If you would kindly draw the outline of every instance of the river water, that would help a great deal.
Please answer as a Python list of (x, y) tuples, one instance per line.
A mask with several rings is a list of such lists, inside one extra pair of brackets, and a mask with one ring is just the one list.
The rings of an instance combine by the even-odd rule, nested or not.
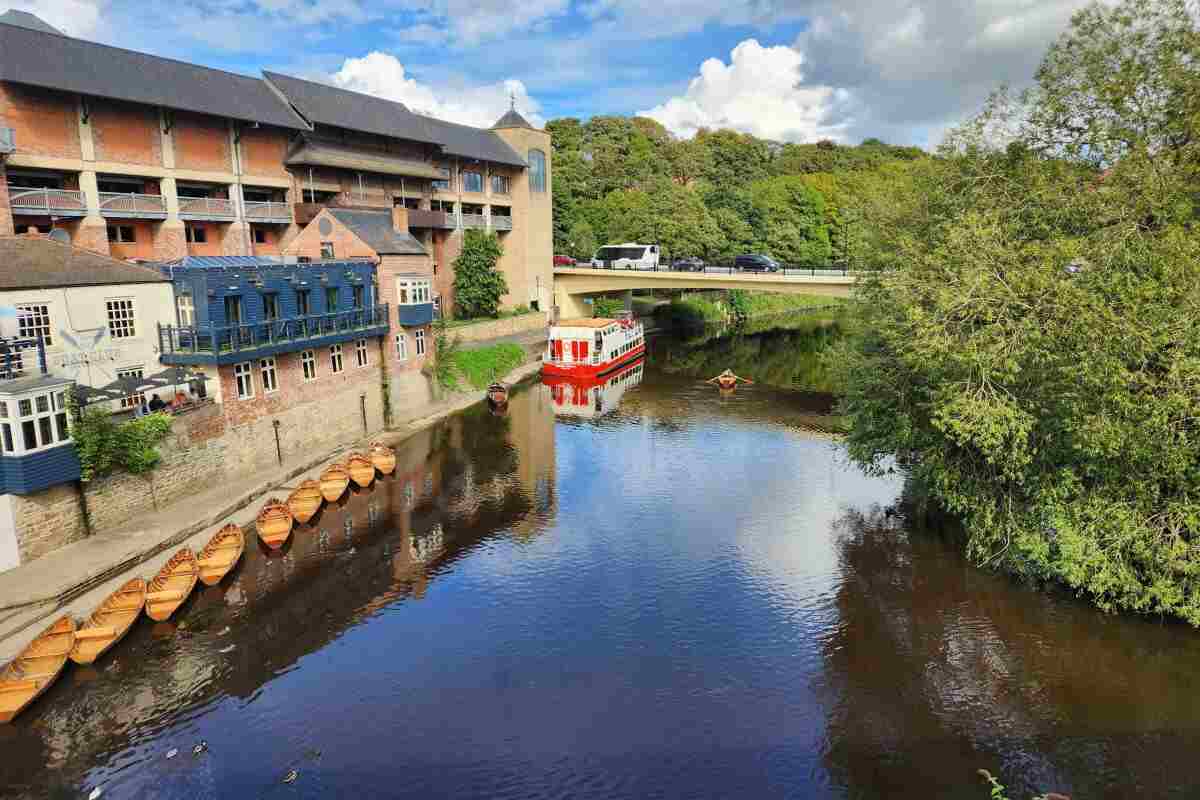
[[(987, 798), (976, 769), (987, 768), (1008, 782), (1013, 800), (1051, 789), (1080, 798), (1193, 797), (1200, 793), (1200, 772), (1190, 760), (1200, 742), (1200, 636), (1180, 626), (1099, 614), (1073, 598), (1029, 589), (967, 565), (950, 539), (910, 524), (897, 509), (901, 480), (868, 478), (846, 463), (837, 441), (820, 432), (830, 406), (815, 362), (772, 371), (780, 349), (810, 360), (832, 334), (824, 322), (730, 338), (707, 335), (653, 339), (649, 360), (602, 390), (535, 384), (516, 393), (506, 418), (477, 407), (422, 433), (400, 446), (396, 474), (326, 510), (278, 555), (253, 547), (222, 585), (197, 592), (168, 625), (144, 621), (92, 669), (73, 668), (12, 726), (0, 726), (0, 797), (83, 797), (99, 785), (105, 798), (317, 797), (480, 798)], [(702, 382), (720, 364), (765, 381), (725, 396)]]

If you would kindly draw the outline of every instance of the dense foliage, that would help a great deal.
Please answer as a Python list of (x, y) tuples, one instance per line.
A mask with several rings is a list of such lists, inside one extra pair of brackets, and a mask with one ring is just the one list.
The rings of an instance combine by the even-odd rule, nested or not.
[(810, 144), (782, 144), (727, 130), (699, 132), (693, 139), (677, 139), (658, 123), (646, 118), (596, 117), (584, 123), (572, 118), (552, 120), (546, 127), (553, 135), (555, 178), (553, 203), (555, 251), (588, 259), (601, 244), (631, 241), (662, 244), (665, 259), (698, 256), (714, 262), (749, 252), (766, 253), (785, 263), (823, 264), (867, 261), (871, 255), (855, 243), (866, 235), (856, 230), (875, 203), (885, 202), (890, 183), (911, 164), (926, 159), (918, 148), (892, 147), (872, 138), (853, 148), (826, 141)]
[(72, 422), (71, 433), (81, 465), (81, 480), (87, 482), (110, 473), (119, 468), (134, 474), (145, 474), (157, 466), (162, 459), (156, 447), (170, 432), (173, 418), (163, 413), (155, 413), (123, 422), (115, 419), (107, 406), (83, 408), (72, 398)]
[(1200, 625), (1200, 241), (1196, 234), (1197, 169), (1200, 165), (1200, 36), (1182, 0), (1125, 0), (1114, 7), (1092, 6), (1080, 12), (1045, 57), (1033, 89), (1019, 98), (999, 92), (980, 116), (948, 137), (938, 159), (927, 160), (898, 183), (884, 225), (871, 225), (881, 252), (893, 252), (892, 268), (866, 283), (856, 304), (864, 331), (830, 358), (845, 393), (843, 409), (853, 423), (847, 445), (854, 460), (882, 472), (898, 461), (919, 485), (965, 521), (970, 553), (981, 563), (1064, 583), (1106, 608), (1173, 614)]
[(495, 268), (503, 252), (502, 247), (495, 233), (474, 229), (464, 231), (462, 251), (454, 263), (454, 284), (455, 312), (458, 316), (471, 318), (495, 316), (502, 296), (509, 290), (503, 273)]

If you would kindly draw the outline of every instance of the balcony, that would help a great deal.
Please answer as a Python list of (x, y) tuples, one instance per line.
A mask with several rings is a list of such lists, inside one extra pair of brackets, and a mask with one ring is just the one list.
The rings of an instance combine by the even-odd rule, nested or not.
[(12, 128), (0, 127), (0, 154), (5, 154), (15, 152), (15, 132)]
[(165, 364), (231, 364), (282, 353), (293, 352), (385, 334), (389, 326), (387, 304), (327, 314), (241, 325), (223, 326), (202, 325), (184, 326), (158, 325), (160, 360)]
[(130, 193), (101, 192), (99, 196), (100, 208), (100, 214), (106, 217), (156, 219), (165, 219), (167, 215), (165, 198), (160, 195), (153, 195)]
[(83, 192), (72, 190), (9, 186), (9, 204), (14, 214), (29, 214), (59, 216), (82, 217), (87, 215), (86, 201)]
[(455, 223), (453, 215), (446, 212), (420, 209), (409, 209), (408, 214), (408, 223), (410, 228), (451, 229), (455, 229)]
[(467, 228), (483, 228), (487, 227), (486, 218), (483, 214), (464, 214), (461, 216), (462, 222), (462, 227)]
[(227, 199), (210, 197), (192, 197), (180, 196), (178, 200), (179, 204), (179, 215), (181, 219), (190, 220), (201, 220), (232, 221), (236, 216), (233, 202)]
[(434, 305), (432, 302), (397, 305), (398, 321), (401, 326), (408, 327), (418, 327), (427, 325), (432, 323), (434, 319)]
[(513, 218), (510, 216), (502, 216), (494, 215), (491, 217), (492, 229), (499, 231), (511, 231), (513, 228)]
[(269, 201), (244, 201), (246, 219), (249, 221), (269, 223), (287, 224), (292, 221), (291, 210), (289, 204), (283, 202)]

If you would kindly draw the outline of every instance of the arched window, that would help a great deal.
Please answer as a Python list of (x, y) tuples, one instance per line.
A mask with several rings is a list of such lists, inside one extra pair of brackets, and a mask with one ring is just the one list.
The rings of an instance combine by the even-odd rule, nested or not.
[(534, 149), (529, 151), (528, 159), (529, 161), (529, 178), (531, 191), (536, 192), (546, 192), (546, 164), (545, 153), (540, 150)]

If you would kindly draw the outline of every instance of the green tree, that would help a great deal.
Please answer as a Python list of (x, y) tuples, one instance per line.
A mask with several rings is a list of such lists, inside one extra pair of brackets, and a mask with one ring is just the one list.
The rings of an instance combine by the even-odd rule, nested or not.
[(496, 269), (496, 265), (503, 252), (497, 236), (493, 233), (474, 229), (464, 231), (462, 251), (454, 263), (455, 276), (453, 284), (456, 307), (460, 315), (467, 318), (495, 316), (499, 308), (500, 298), (509, 290), (504, 275)]
[(801, 176), (781, 176), (758, 181), (751, 185), (749, 192), (752, 201), (761, 214), (764, 221), (765, 235), (762, 243), (773, 257), (786, 263), (803, 264), (829, 264), (832, 253), (825, 217), (825, 201), (819, 192), (807, 185)]
[(572, 225), (568, 237), (568, 246), (565, 252), (578, 259), (590, 259), (595, 253), (598, 248), (596, 236), (590, 224), (585, 220), (579, 219)]

